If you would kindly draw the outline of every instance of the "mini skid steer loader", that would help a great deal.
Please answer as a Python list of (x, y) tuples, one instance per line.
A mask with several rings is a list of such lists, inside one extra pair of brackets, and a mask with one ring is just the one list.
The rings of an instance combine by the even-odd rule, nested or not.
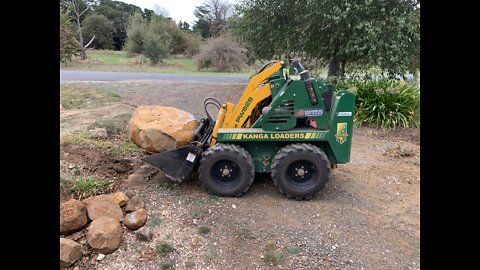
[[(345, 91), (334, 92), (334, 84), (324, 84), (310, 77), (309, 71), (298, 61), (276, 61), (268, 63), (255, 75), (251, 78), (237, 105), (227, 102), (221, 104), (213, 98), (205, 98), (203, 105), (207, 117), (201, 119), (193, 141), (184, 147), (145, 157), (143, 161), (163, 172), (171, 179), (180, 182), (193, 170), (197, 171), (200, 180), (209, 193), (224, 196), (241, 196), (248, 190), (254, 179), (256, 173), (270, 173), (275, 184), (283, 194), (296, 199), (310, 199), (323, 189), (337, 165), (349, 162), (350, 158), (355, 100), (355, 95)], [(219, 108), (217, 119), (213, 119), (206, 108), (211, 105)]]

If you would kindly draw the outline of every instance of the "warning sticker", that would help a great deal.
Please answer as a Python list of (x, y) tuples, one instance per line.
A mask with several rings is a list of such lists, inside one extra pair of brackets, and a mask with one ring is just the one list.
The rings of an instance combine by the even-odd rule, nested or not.
[(186, 160), (193, 163), (194, 162), (197, 155), (193, 153), (189, 153), (187, 156)]

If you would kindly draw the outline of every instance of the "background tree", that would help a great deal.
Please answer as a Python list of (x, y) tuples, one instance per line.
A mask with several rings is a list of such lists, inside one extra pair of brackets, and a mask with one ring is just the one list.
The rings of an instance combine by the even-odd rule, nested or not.
[(304, 31), (308, 33), (305, 42), (305, 50), (310, 54), (317, 57), (328, 59), (329, 63), (328, 76), (343, 75), (346, 64), (350, 62), (359, 63), (364, 66), (375, 65), (390, 74), (404, 74), (408, 72), (414, 72), (419, 66), (420, 25), (419, 18), (419, 8), (416, 1), (406, 0), (385, 1), (381, 0), (349, 0), (313, 0), (308, 2), (307, 8), (311, 11), (310, 16), (311, 20)]
[(98, 49), (112, 49), (113, 43), (113, 34), (115, 30), (112, 22), (108, 20), (105, 16), (97, 14), (90, 14), (84, 19), (83, 24), (83, 28), (84, 36), (88, 39), (95, 38), (92, 42), (91, 47)]
[(79, 51), (81, 60), (85, 60), (86, 58), (85, 49), (89, 46), (93, 39), (85, 44), (84, 41), (81, 22), (83, 21), (83, 19), (87, 12), (91, 10), (92, 1), (74, 0), (65, 0), (60, 2), (61, 7), (68, 8), (71, 12), (72, 15), (75, 20), (77, 28), (78, 37), (80, 37), (76, 41), (79, 47)]
[(125, 48), (130, 54), (143, 53), (144, 47), (144, 42), (146, 34), (146, 25), (144, 21), (142, 13), (135, 13), (130, 19), (130, 23), (127, 32), (128, 37), (126, 41)]
[(419, 54), (420, 30), (419, 16), (420, 10), (418, 1), (412, 0), (311, 0), (301, 1), (297, 0), (286, 2), (279, 0), (243, 0), (236, 8), (237, 13), (231, 20), (234, 35), (251, 49), (256, 56), (263, 59), (288, 57), (305, 58), (313, 57), (328, 62), (328, 76), (338, 76), (345, 72), (347, 64), (358, 64), (364, 66), (376, 66), (388, 73), (401, 75), (419, 68)]
[(73, 56), (77, 56), (79, 53), (78, 46), (75, 40), (75, 28), (69, 19), (69, 11), (65, 12), (60, 9), (60, 61), (67, 65), (67, 61), (71, 61)]
[(241, 2), (236, 8), (236, 14), (231, 18), (230, 23), (233, 35), (237, 37), (241, 42), (246, 44), (249, 49), (249, 53), (260, 59), (266, 59), (292, 57), (298, 57), (303, 56), (303, 45), (306, 25), (310, 19), (308, 13), (305, 1), (259, 0), (249, 0)]
[(154, 11), (149, 9), (147, 9), (145, 8), (143, 13), (144, 15), (145, 20), (146, 22), (150, 22), (151, 17), (154, 15)]
[(217, 37), (227, 31), (227, 18), (231, 15), (232, 7), (227, 0), (205, 0), (203, 4), (195, 8), (194, 14), (197, 19), (194, 23), (193, 30), (200, 33), (203, 38)]
[(95, 14), (99, 14), (105, 16), (108, 20), (112, 22), (114, 29), (113, 38), (113, 42), (115, 50), (121, 50), (125, 43), (127, 36), (127, 29), (129, 22), (130, 17), (137, 13), (142, 14), (142, 17), (147, 18), (154, 12), (145, 8), (145, 13), (137, 6), (119, 1), (103, 0), (97, 0), (93, 6), (92, 4), (92, 9)]

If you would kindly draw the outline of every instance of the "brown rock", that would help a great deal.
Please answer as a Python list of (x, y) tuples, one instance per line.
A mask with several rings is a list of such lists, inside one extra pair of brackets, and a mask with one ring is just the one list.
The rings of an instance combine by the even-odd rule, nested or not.
[(139, 209), (129, 214), (125, 215), (124, 222), (125, 226), (129, 229), (134, 230), (138, 229), (146, 224), (148, 215), (147, 216), (147, 211), (144, 209)]
[(111, 198), (121, 207), (125, 205), (126, 205), (129, 200), (129, 198), (122, 192), (117, 192), (113, 194), (112, 193)]
[(72, 240), (64, 238), (60, 238), (60, 266), (63, 267), (68, 267), (81, 257), (82, 253), (82, 246), (76, 242)]
[(139, 195), (136, 195), (130, 199), (127, 204), (125, 208), (125, 211), (128, 212), (132, 212), (143, 208), (144, 207), (144, 203)]
[(69, 234), (84, 228), (88, 221), (87, 217), (87, 213), (85, 205), (81, 202), (74, 199), (70, 199), (70, 200), (60, 205), (60, 234)]
[(136, 231), (136, 235), (139, 240), (144, 241), (150, 241), (153, 237), (153, 230), (150, 228), (145, 226), (143, 227), (142, 227)]
[(197, 120), (189, 113), (173, 107), (155, 106), (138, 106), (133, 114), (129, 124), (129, 136), (133, 142), (144, 149), (151, 154), (170, 150), (184, 146), (192, 140), (194, 135), (194, 131), (198, 125)]
[(87, 241), (90, 246), (94, 249), (98, 250), (102, 253), (107, 254), (111, 253), (116, 250), (119, 246), (121, 242), (122, 238), (122, 229), (119, 222), (115, 219), (108, 216), (104, 216), (94, 220), (87, 229)]
[(113, 218), (119, 222), (123, 221), (123, 214), (121, 209), (117, 202), (113, 199), (112, 199), (111, 195), (99, 195), (88, 198), (83, 201), (86, 205), (88, 217), (93, 221), (101, 217), (108, 216)]

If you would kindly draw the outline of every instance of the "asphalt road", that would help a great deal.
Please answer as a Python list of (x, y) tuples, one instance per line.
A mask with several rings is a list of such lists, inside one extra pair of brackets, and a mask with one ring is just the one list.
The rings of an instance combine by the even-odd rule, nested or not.
[(60, 70), (60, 82), (69, 81), (114, 81), (137, 80), (153, 80), (176, 81), (205, 82), (248, 83), (250, 78), (246, 75), (210, 74), (174, 74), (152, 73), (117, 72), (93, 71)]

